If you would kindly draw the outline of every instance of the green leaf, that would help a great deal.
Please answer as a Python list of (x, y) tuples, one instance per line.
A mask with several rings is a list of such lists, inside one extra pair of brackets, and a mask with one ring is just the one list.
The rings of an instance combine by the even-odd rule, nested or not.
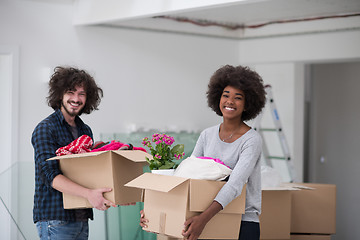
[(159, 169), (172, 169), (175, 164), (174, 162), (166, 162), (165, 164), (159, 167)]
[(178, 144), (172, 148), (171, 152), (174, 156), (174, 154), (179, 154), (183, 152), (184, 152), (184, 144)]

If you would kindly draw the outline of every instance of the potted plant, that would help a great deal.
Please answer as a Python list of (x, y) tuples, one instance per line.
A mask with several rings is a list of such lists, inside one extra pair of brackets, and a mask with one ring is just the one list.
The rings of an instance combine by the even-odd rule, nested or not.
[[(150, 164), (149, 165), (150, 170), (154, 173), (158, 173), (153, 170), (166, 170), (171, 169), (172, 173), (177, 166), (177, 164), (172, 160), (176, 159), (179, 160), (185, 155), (184, 150), (184, 144), (178, 144), (172, 147), (171, 146), (175, 141), (173, 137), (163, 134), (155, 133), (152, 137), (151, 141), (150, 141), (148, 137), (143, 138), (142, 144), (150, 149), (150, 152), (153, 157), (153, 160), (146, 157), (146, 161)], [(154, 147), (151, 142), (155, 143)]]

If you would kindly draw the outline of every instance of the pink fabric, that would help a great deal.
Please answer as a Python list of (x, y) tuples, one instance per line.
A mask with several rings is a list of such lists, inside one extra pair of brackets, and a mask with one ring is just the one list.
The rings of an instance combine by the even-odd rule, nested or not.
[[(118, 150), (122, 148), (124, 149), (128, 149), (131, 147), (127, 144), (125, 144), (115, 140), (112, 140), (110, 143), (103, 146), (99, 148), (91, 150), (93, 143), (92, 138), (86, 135), (82, 135), (66, 146), (60, 148), (56, 150), (56, 155), (59, 156), (65, 155), (82, 153), (91, 152), (105, 151), (114, 150)], [(144, 148), (140, 147), (133, 147), (133, 150), (140, 150), (146, 152), (147, 152)]]
[(140, 150), (146, 152), (147, 152), (146, 149), (145, 149), (141, 147), (133, 147), (133, 150)]
[(83, 153), (90, 152), (93, 144), (92, 138), (86, 135), (82, 135), (66, 146), (60, 148), (56, 150), (56, 155), (59, 156), (73, 154)]
[(231, 169), (229, 166), (228, 166), (223, 162), (219, 159), (217, 157), (216, 159), (214, 158), (202, 156), (201, 156), (197, 158), (203, 159), (207, 159), (212, 160), (225, 166)]
[(90, 152), (106, 151), (113, 150), (117, 150), (124, 146), (130, 147), (129, 146), (129, 145), (113, 140), (110, 143), (99, 148), (95, 149), (94, 149)]
[[(130, 148), (131, 147), (127, 144), (119, 142), (115, 140), (112, 140), (110, 143), (99, 148), (95, 149), (94, 148), (91, 152), (103, 151), (116, 150), (122, 150), (122, 149), (126, 150)], [(140, 150), (146, 152), (147, 152), (144, 148), (140, 147), (133, 147), (132, 151), (133, 150)]]

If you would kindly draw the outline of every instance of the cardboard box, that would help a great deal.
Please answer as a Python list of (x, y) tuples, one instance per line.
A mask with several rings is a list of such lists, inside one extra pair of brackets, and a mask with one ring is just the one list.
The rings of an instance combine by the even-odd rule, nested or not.
[(334, 234), (336, 231), (336, 185), (330, 184), (300, 183), (291, 183), (287, 186), (297, 187), (296, 186), (302, 187), (302, 186), (306, 187), (300, 191), (293, 191), (292, 194), (291, 219), (291, 233), (320, 234)]
[[(151, 155), (139, 150), (118, 150), (116, 151), (106, 151), (67, 155), (54, 157), (48, 160), (58, 159), (60, 162), (60, 168), (64, 175), (73, 181), (87, 188), (99, 188), (108, 187), (113, 189), (113, 191), (103, 194), (105, 198), (117, 204), (123, 204), (141, 201), (141, 195), (142, 193), (140, 189), (130, 188), (124, 187), (124, 184), (133, 179), (139, 176), (143, 173), (143, 168), (147, 163), (144, 156), (151, 158)], [(80, 197), (67, 194), (63, 194), (63, 203), (65, 209), (84, 208), (92, 208), (92, 205), (85, 199)]]
[(275, 240), (286, 239), (290, 239), (290, 233), (291, 205), (291, 192), (297, 190), (290, 187), (280, 187), (276, 188), (267, 188), (262, 190), (262, 205), (260, 219), (260, 239)]
[[(126, 184), (125, 186), (144, 189), (144, 210), (146, 218), (149, 220), (147, 230), (175, 238), (183, 238), (182, 233), (186, 219), (199, 214), (205, 210), (213, 201), (218, 192), (226, 182), (191, 179), (146, 173)], [(245, 198), (246, 192), (244, 187), (242, 194), (228, 205), (208, 222), (199, 238), (200, 239), (238, 239), (241, 221), (241, 216), (245, 211)]]
[(331, 240), (331, 235), (320, 235), (310, 234), (306, 234), (302, 235), (296, 234), (295, 235), (291, 234), (290, 240)]

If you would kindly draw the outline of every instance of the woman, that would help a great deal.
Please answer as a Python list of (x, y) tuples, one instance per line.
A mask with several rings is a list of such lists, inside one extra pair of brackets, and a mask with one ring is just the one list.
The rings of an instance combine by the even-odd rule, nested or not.
[[(210, 206), (202, 213), (189, 219), (184, 223), (185, 227), (182, 234), (187, 239), (194, 240), (198, 238), (209, 220), (234, 199), (241, 194), (244, 184), (247, 183), (246, 192), (246, 204), (245, 213), (242, 217), (242, 220), (239, 237), (240, 240), (258, 240), (260, 236), (259, 216), (261, 212), (261, 181), (260, 162), (262, 146), (261, 136), (244, 122), (255, 118), (261, 111), (265, 104), (266, 98), (262, 79), (258, 74), (247, 67), (226, 65), (217, 70), (211, 78), (208, 86), (207, 97), (209, 107), (213, 109), (216, 114), (220, 115), (223, 119), (222, 123), (206, 129), (201, 133), (196, 145), (192, 154), (197, 157), (203, 156), (217, 158), (221, 160), (233, 170), (227, 182), (221, 189)], [(140, 225), (146, 228), (146, 220), (142, 211), (141, 216)]]

